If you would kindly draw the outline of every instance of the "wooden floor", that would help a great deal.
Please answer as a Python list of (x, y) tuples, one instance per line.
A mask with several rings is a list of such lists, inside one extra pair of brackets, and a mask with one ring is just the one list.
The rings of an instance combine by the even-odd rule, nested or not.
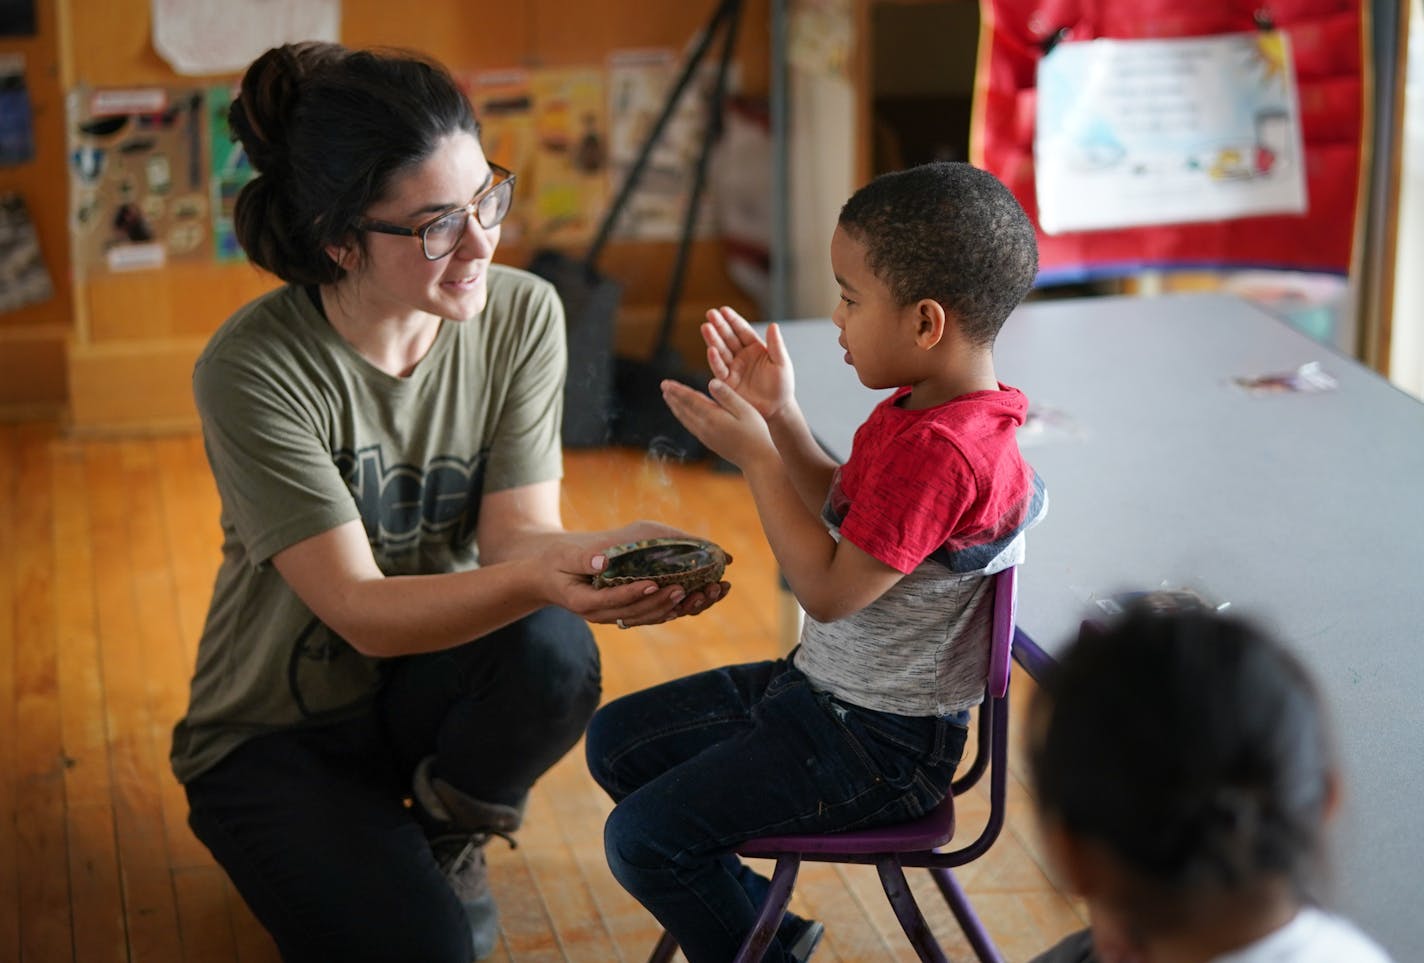
[[(53, 963), (275, 961), (275, 949), (186, 824), (185, 800), (166, 763), (171, 725), (184, 710), (189, 675), (218, 556), (217, 501), (197, 436), (72, 441), (47, 424), (0, 425), (0, 612), (0, 708), (0, 962)], [(702, 465), (682, 466), (629, 450), (571, 451), (567, 460), (565, 519), (570, 528), (602, 529), (639, 517), (657, 518), (716, 539), (733, 554), (730, 598), (706, 616), (627, 633), (598, 627), (608, 697), (707, 666), (777, 653), (778, 593), (774, 568), (740, 477)], [(614, 883), (603, 861), (600, 828), (610, 805), (590, 779), (577, 748), (535, 788), (518, 850), (491, 845), (491, 876), (502, 910), (504, 935), (496, 961), (642, 961), (657, 936), (657, 925)], [(1009, 961), (1022, 960), (1082, 923), (1080, 907), (1059, 893), (1042, 871), (1024, 791), (1015, 772), (1008, 828), (988, 855), (959, 874)], [(792, 906), (829, 924), (817, 963), (913, 959), (868, 867), (806, 866)], [(955, 960), (969, 959), (966, 945), (931, 888), (925, 890), (932, 925)], [(977, 797), (965, 805), (960, 826), (972, 828), (987, 804)], [(1015, 675), (1019, 710), (1032, 683)]]

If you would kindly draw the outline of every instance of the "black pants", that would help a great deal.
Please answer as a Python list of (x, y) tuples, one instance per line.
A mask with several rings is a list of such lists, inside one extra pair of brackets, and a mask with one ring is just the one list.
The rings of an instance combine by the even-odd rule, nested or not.
[(350, 721), (265, 735), (250, 740), (187, 786), (192, 830), (211, 851), (288, 961), (406, 961), (470, 963), (472, 950), (465, 914), (439, 871), (422, 832), (404, 803), (416, 763), (435, 753), (437, 774), (474, 798), (519, 807), (535, 781), (578, 741), (602, 694), (598, 652), (587, 625), (562, 609), (546, 609), (491, 635), (449, 651), (400, 659), (372, 712)]

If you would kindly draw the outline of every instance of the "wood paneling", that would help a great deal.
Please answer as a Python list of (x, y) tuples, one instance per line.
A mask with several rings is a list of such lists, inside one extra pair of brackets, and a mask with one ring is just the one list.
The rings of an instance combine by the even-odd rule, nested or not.
[(0, 54), (19, 54), (25, 59), (24, 77), (32, 112), (35, 156), (25, 164), (0, 167), (0, 193), (16, 192), (23, 197), (36, 230), (41, 253), (55, 292), (49, 299), (0, 313), (0, 419), (31, 417), (38, 411), (50, 416), (65, 400), (67, 384), (62, 360), (65, 341), (72, 328), (73, 303), (69, 285), (68, 188), (64, 131), (65, 105), (61, 81), (55, 3), (41, 1), (36, 4), (37, 32), (34, 37), (0, 37)]
[(193, 365), (204, 344), (205, 338), (164, 339), (72, 344), (69, 356), (71, 429), (80, 434), (168, 431), (196, 427), (197, 415), (192, 397), (191, 380)]
[(70, 334), (65, 326), (46, 324), (42, 326), (29, 326), (0, 329), (0, 418), (7, 411), (13, 412), (16, 420), (23, 416), (33, 416), (35, 411), (47, 411), (51, 418), (65, 404), (67, 392), (65, 349)]

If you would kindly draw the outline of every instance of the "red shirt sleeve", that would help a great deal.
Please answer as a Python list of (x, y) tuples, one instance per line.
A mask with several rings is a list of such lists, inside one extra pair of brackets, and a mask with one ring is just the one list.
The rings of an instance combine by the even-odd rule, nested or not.
[(839, 483), (849, 504), (840, 526), (841, 536), (874, 557), (906, 575), (948, 541), (978, 497), (974, 472), (956, 444), (927, 424), (889, 435), (872, 431), (858, 437), (852, 459), (842, 468)]

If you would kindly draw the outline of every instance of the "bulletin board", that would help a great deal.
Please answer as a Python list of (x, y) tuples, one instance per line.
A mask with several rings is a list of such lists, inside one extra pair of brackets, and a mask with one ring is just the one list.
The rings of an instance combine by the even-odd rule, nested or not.
[(68, 97), (68, 131), (70, 168), (73, 263), (77, 271), (92, 273), (161, 267), (173, 261), (212, 258), (209, 183), (204, 146), (207, 93), (202, 87), (150, 87), (120, 89), (74, 89)]
[[(1145, 269), (1277, 268), (1345, 274), (1351, 265), (1361, 175), (1361, 145), (1366, 115), (1365, 48), (1359, 4), (1350, 2), (1211, 0), (1190, 5), (1178, 0), (1142, 0), (1132, 3), (1097, 0), (982, 0), (980, 45), (971, 136), (971, 159), (1003, 179), (1039, 226), (1040, 283), (1049, 284), (1128, 274)], [(1305, 212), (1154, 226), (1046, 233), (1042, 230), (1035, 188), (1034, 148), (1038, 66), (1056, 44), (1105, 38), (1121, 40), (1225, 35), (1264, 29), (1280, 30), (1287, 36), (1292, 56), (1304, 157), (1306, 200)]]

